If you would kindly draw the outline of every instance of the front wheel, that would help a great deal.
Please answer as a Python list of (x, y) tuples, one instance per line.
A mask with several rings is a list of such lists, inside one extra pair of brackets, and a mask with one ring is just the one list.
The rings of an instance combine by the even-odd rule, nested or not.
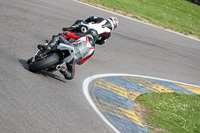
[(57, 64), (59, 61), (59, 55), (57, 53), (53, 53), (47, 56), (41, 60), (37, 60), (29, 64), (29, 70), (33, 72), (38, 72), (46, 69), (52, 66)]

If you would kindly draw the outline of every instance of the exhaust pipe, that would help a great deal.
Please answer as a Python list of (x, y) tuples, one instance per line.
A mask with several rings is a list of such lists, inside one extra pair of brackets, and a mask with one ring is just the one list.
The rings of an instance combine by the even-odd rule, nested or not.
[(63, 71), (66, 71), (67, 69), (61, 65), (57, 65), (56, 68), (56, 70), (61, 71), (59, 70)]
[(60, 71), (62, 67), (60, 66), (62, 65), (57, 65), (56, 68), (56, 70)]

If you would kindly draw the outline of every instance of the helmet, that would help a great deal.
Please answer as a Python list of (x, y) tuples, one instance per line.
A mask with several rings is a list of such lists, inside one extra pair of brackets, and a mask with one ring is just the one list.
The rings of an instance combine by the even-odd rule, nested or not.
[(89, 29), (88, 31), (87, 29), (86, 35), (91, 35), (93, 38), (95, 42), (97, 40), (99, 36), (97, 31), (94, 29)]
[(109, 21), (112, 27), (112, 31), (113, 30), (117, 27), (119, 22), (117, 18), (115, 17), (110, 17), (106, 20)]

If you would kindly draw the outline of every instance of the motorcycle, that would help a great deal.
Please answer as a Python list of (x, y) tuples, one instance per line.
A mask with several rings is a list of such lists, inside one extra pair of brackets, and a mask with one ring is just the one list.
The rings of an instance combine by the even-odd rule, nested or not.
[[(57, 71), (58, 71), (64, 68), (65, 69), (66, 69), (64, 66), (65, 64), (70, 62), (75, 56), (75, 50), (73, 46), (67, 45), (63, 43), (59, 43), (52, 47), (51, 50), (46, 50), (38, 49), (38, 50), (33, 57), (28, 60), (27, 62), (29, 65), (29, 70), (33, 72), (48, 71), (52, 71), (50, 72)], [(86, 33), (88, 29), (95, 29), (96, 26), (98, 29), (98, 25), (97, 25), (93, 23), (88, 23), (84, 21), (79, 24), (79, 30), (76, 31), (79, 32)], [(72, 43), (76, 40), (72, 39), (67, 40), (71, 43)], [(48, 42), (44, 45), (47, 46), (48, 46)]]
[[(67, 45), (63, 43), (60, 43), (55, 45), (49, 50), (38, 49), (34, 56), (27, 61), (27, 62), (29, 65), (29, 70), (33, 72), (50, 71), (50, 72), (62, 70), (60, 69), (66, 69), (64, 66), (65, 64), (70, 62), (73, 58), (75, 55), (75, 50), (73, 46)], [(48, 43), (46, 43), (45, 46), (48, 46)]]

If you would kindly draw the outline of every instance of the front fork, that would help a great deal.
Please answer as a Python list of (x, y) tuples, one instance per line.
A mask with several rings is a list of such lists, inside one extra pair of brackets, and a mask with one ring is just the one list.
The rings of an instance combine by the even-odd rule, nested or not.
[[(33, 63), (36, 59), (36, 57), (41, 53), (39, 52), (43, 53), (42, 52), (39, 48), (33, 57), (32, 60)], [(49, 44), (47, 43), (44, 45), (47, 46)]]

